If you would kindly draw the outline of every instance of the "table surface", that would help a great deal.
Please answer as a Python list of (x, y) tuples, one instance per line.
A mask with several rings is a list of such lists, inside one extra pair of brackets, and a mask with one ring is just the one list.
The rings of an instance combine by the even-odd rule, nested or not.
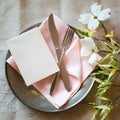
[[(81, 13), (85, 13), (90, 12), (90, 5), (94, 3), (95, 2), (97, 2), (103, 5), (104, 5), (106, 9), (107, 7), (112, 9), (111, 13), (111, 17), (109, 21), (107, 22), (106, 23), (108, 29), (110, 29), (114, 30), (115, 34), (119, 39), (120, 35), (119, 32), (120, 26), (120, 22), (119, 18), (120, 14), (120, 0), (104, 0), (106, 1), (100, 0), (53, 0), (6, 0), (2, 1), (2, 0), (0, 2), (0, 57), (0, 120), (50, 120), (48, 119), (55, 120), (91, 120), (92, 115), (93, 113), (93, 109), (87, 104), (86, 103), (90, 101), (94, 101), (94, 94), (96, 90), (96, 83), (90, 92), (84, 100), (80, 103), (74, 107), (66, 111), (57, 113), (44, 113), (35, 111), (27, 107), (20, 102), (14, 95), (8, 85), (5, 74), (5, 59), (7, 51), (7, 48), (5, 44), (5, 41), (15, 36), (25, 29), (26, 28), (36, 23), (38, 23), (44, 20), (50, 13), (54, 13), (58, 16), (62, 18), (66, 23), (76, 27), (79, 27), (80, 25), (78, 21), (79, 16)], [(120, 84), (119, 73), (113, 81), (113, 85), (114, 84), (109, 91), (109, 95), (111, 99), (112, 99), (115, 106), (108, 120), (120, 120)]]

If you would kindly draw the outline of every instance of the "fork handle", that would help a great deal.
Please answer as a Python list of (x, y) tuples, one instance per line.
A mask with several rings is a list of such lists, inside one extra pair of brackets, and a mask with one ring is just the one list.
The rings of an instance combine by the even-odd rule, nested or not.
[[(54, 76), (52, 80), (52, 84), (51, 85), (49, 94), (52, 95), (55, 88), (56, 83), (58, 79), (58, 77), (60, 74), (60, 72), (56, 72), (58, 73), (54, 74)], [(59, 57), (58, 66), (62, 65), (61, 64), (62, 59), (65, 52), (62, 52), (61, 56), (60, 54)]]

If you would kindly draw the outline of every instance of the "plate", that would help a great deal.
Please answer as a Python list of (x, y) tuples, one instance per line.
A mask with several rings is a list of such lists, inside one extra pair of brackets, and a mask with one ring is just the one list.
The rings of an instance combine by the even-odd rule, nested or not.
[[(84, 99), (91, 89), (94, 83), (94, 82), (91, 78), (87, 78), (80, 89), (72, 98), (68, 103), (61, 108), (59, 109), (55, 108), (49, 101), (36, 90), (31, 86), (32, 87), (27, 87), (24, 82), (21, 76), (6, 62), (5, 65), (5, 70), (7, 79), (10, 87), (13, 92), (20, 101), (27, 106), (35, 110), (43, 112), (58, 112), (67, 110), (71, 108), (76, 105)], [(22, 32), (20, 34), (29, 30), (40, 25), (42, 23), (40, 23), (33, 25), (26, 29)], [(8, 51), (6, 58), (6, 59), (10, 56), (10, 52)]]

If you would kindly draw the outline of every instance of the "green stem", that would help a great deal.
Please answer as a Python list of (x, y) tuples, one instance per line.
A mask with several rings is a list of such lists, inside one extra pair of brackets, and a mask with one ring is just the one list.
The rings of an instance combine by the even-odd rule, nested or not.
[(107, 34), (107, 30), (103, 23), (101, 21), (100, 23), (101, 25), (104, 30), (105, 36)]

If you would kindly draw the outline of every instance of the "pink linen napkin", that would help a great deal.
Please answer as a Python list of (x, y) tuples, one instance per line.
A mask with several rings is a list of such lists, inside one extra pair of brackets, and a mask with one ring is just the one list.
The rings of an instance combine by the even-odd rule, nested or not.
[[(62, 81), (61, 77), (59, 77), (59, 80), (58, 80), (52, 96), (50, 95), (49, 94), (51, 84), (53, 75), (44, 79), (33, 84), (33, 85), (39, 92), (43, 94), (45, 98), (46, 98), (58, 109), (61, 107), (70, 100), (73, 95), (78, 91), (81, 85), (91, 72), (92, 72), (96, 65), (96, 63), (91, 65), (91, 64), (88, 63), (88, 61), (91, 56), (92, 55), (89, 55), (85, 57), (83, 57), (80, 55), (81, 51), (81, 43), (79, 38), (75, 33), (70, 47), (63, 58), (66, 66), (67, 71), (69, 76), (71, 88), (71, 91), (69, 92), (66, 90)], [(50, 50), (56, 61), (57, 63), (57, 57), (52, 41), (49, 30), (48, 25), (48, 18), (43, 21), (39, 28)], [(54, 19), (55, 23), (58, 33), (60, 43), (62, 43), (62, 41), (63, 39), (68, 26), (59, 18), (55, 15), (54, 14)], [(15, 63), (13, 58), (12, 56), (6, 61), (18, 72), (19, 72), (18, 68)], [(97, 57), (99, 61), (101, 58), (99, 55), (94, 53)]]

